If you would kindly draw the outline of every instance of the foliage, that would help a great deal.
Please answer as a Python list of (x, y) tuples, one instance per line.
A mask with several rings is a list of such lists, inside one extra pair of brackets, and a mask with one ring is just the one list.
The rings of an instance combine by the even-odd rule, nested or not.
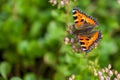
[[(71, 75), (75, 74), (75, 80), (95, 80), (99, 78), (94, 76), (94, 68), (96, 69), (100, 69), (107, 66), (109, 64), (110, 64), (114, 67), (113, 68), (120, 72), (120, 67), (119, 69), (120, 63), (119, 64), (120, 60), (119, 58), (120, 54), (120, 41), (119, 43), (120, 37), (120, 7), (119, 0), (95, 0), (57, 0), (49, 0), (51, 1), (45, 0), (0, 0), (0, 71), (1, 77), (0, 75), (0, 80), (64, 80), (68, 79)], [(97, 27), (101, 32), (102, 30), (103, 38), (99, 43), (96, 49), (92, 50), (90, 53), (86, 54), (72, 52), (72, 50), (71, 45), (65, 45), (64, 43), (64, 39), (66, 35), (67, 35), (66, 30), (68, 23), (69, 25), (73, 24), (72, 14), (72, 10), (74, 6), (77, 6), (82, 10), (90, 15), (91, 15), (97, 18), (99, 22), (99, 26)]]

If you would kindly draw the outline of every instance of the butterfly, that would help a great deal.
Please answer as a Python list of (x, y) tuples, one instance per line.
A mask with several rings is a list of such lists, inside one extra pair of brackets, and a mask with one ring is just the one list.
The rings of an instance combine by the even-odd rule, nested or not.
[(72, 10), (74, 22), (74, 24), (73, 26), (75, 27), (77, 33), (75, 33), (77, 36), (78, 41), (80, 44), (80, 48), (82, 52), (88, 52), (92, 50), (93, 46), (97, 46), (96, 45), (98, 42), (102, 37), (102, 33), (99, 31), (92, 31), (94, 27), (96, 27), (98, 24), (97, 20), (94, 18), (90, 16), (89, 16), (85, 13), (80, 10), (76, 7)]

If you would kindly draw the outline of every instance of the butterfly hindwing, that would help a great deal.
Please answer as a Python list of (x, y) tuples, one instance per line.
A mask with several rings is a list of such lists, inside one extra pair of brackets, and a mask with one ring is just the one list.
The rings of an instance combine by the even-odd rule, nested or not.
[(81, 46), (81, 50), (84, 52), (88, 52), (91, 51), (93, 45), (95, 45), (95, 43), (99, 43), (98, 42), (101, 38), (101, 32), (99, 31), (94, 31), (88, 34), (83, 35), (85, 34), (79, 34), (78, 37), (79, 42)]

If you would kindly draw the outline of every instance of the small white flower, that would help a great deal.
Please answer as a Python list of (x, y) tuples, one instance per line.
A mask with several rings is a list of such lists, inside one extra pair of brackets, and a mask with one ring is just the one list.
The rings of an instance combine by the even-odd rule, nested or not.
[(99, 76), (102, 76), (102, 72), (100, 71), (98, 71)]
[(115, 69), (115, 75), (119, 74), (118, 73), (117, 69), (116, 71)]
[(113, 74), (113, 73), (110, 69), (109, 74), (110, 78)]
[(56, 2), (58, 1), (54, 0), (53, 3), (55, 5), (58, 3)]
[(70, 41), (68, 37), (65, 37), (64, 42), (66, 44), (68, 44), (69, 40)]
[(110, 80), (110, 77), (106, 76), (106, 80)]
[(109, 64), (108, 67), (108, 69), (111, 69), (111, 64)]
[(100, 80), (104, 80), (104, 77), (102, 76), (100, 76)]
[(64, 1), (62, 0), (60, 2), (61, 7), (62, 6), (64, 6)]
[(94, 70), (94, 75), (97, 76), (98, 74), (95, 68)]
[(103, 74), (105, 71), (105, 69), (102, 69)]
[(118, 0), (118, 4), (120, 4), (120, 0)]
[(105, 68), (106, 73), (108, 73), (109, 69), (107, 68)]
[(120, 74), (119, 75), (118, 73), (117, 78), (120, 79)]

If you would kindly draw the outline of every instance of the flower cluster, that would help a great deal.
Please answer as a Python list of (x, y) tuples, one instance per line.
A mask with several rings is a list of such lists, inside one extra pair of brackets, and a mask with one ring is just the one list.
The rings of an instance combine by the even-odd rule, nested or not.
[(72, 25), (68, 26), (68, 31), (67, 29), (68, 35), (69, 36), (65, 37), (64, 42), (66, 44), (70, 43), (72, 46), (73, 52), (81, 52), (80, 43), (78, 39), (78, 35), (79, 31), (78, 33), (77, 31), (74, 26), (75, 25)]
[(64, 7), (67, 3), (68, 5), (68, 0), (59, 0), (61, 1), (57, 0), (50, 0), (49, 2), (53, 4), (54, 5), (58, 4), (56, 3), (60, 4), (61, 7)]
[(48, 1), (54, 5), (58, 4), (57, 3), (57, 0), (49, 0), (51, 1)]
[(108, 67), (104, 68), (100, 70), (98, 70), (94, 69), (94, 75), (99, 77), (99, 80), (120, 80), (120, 72), (119, 74), (117, 70), (111, 70), (111, 65), (109, 63)]

